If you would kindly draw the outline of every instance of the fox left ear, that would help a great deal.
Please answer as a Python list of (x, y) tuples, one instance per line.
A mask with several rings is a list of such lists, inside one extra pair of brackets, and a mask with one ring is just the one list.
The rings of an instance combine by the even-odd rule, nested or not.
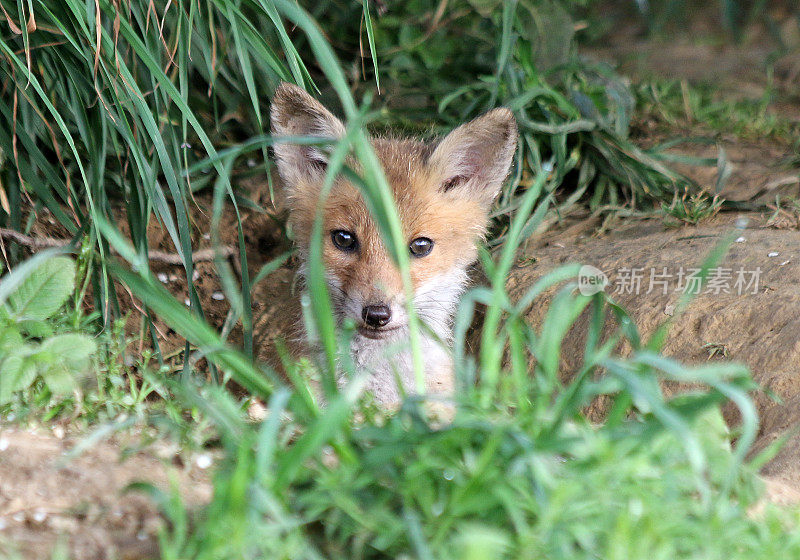
[[(271, 120), (272, 134), (276, 136), (311, 136), (329, 138), (334, 142), (345, 135), (345, 125), (319, 102), (298, 86), (283, 82), (276, 90), (271, 107)], [(327, 156), (319, 147), (314, 146), (277, 142), (273, 147), (278, 170), (287, 187), (293, 188), (304, 181), (313, 180), (321, 180), (324, 176), (327, 163)]]
[(509, 173), (517, 142), (517, 126), (512, 112), (506, 108), (497, 108), (455, 129), (442, 140), (435, 149), (429, 161), (441, 181), (440, 192), (454, 192), (458, 191), (488, 207), (499, 193), (503, 183)]

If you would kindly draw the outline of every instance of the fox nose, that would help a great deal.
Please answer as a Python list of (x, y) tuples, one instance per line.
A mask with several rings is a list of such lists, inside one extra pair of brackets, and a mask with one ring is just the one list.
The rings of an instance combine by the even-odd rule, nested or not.
[(385, 305), (366, 305), (362, 311), (362, 318), (367, 325), (373, 328), (379, 328), (388, 324), (391, 319), (391, 311), (389, 307)]

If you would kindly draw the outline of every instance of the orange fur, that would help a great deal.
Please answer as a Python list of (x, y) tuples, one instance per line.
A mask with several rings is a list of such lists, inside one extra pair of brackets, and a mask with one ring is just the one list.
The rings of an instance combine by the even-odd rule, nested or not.
[[(465, 267), (475, 260), (477, 253), (475, 243), (483, 233), (487, 211), (477, 202), (451, 192), (439, 193), (442, 178), (425, 166), (426, 146), (411, 140), (375, 139), (373, 145), (389, 182), (407, 241), (420, 237), (431, 238), (435, 244), (430, 255), (419, 259), (412, 258), (410, 264), (412, 283), (415, 287), (455, 267)], [(371, 297), (376, 287), (382, 287), (391, 295), (400, 293), (402, 289), (400, 273), (392, 261), (359, 189), (341, 177), (336, 183), (324, 207), (323, 233), (339, 229), (355, 232), (361, 246), (359, 253), (344, 253), (335, 248), (329, 236), (324, 237), (323, 260), (327, 271), (341, 279), (344, 290), (356, 288), (366, 297)], [(289, 198), (292, 228), (300, 247), (308, 247), (319, 198), (319, 185), (305, 185)]]

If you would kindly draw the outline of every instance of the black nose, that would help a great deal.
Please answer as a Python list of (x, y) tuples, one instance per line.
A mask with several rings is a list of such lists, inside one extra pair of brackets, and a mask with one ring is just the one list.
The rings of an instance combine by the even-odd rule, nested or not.
[(366, 305), (362, 311), (362, 318), (367, 325), (373, 328), (379, 328), (388, 324), (391, 318), (391, 311), (389, 307), (385, 305)]

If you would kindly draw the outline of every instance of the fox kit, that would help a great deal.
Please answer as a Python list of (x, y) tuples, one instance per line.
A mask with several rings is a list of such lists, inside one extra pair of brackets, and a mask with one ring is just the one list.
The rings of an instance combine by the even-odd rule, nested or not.
[[(476, 241), (484, 234), (488, 212), (509, 171), (516, 148), (517, 133), (515, 119), (509, 110), (501, 107), (458, 127), (440, 141), (426, 143), (414, 139), (372, 138), (371, 143), (388, 179), (400, 217), (410, 257), (410, 273), (414, 290), (413, 308), (427, 328), (420, 329), (427, 390), (436, 393), (449, 393), (453, 387), (452, 363), (448, 346), (452, 335), (452, 319), (459, 298), (468, 283), (467, 267), (477, 259)], [(399, 402), (398, 375), (406, 392), (413, 392), (415, 384), (411, 353), (408, 349), (408, 318), (401, 275), (391, 258), (358, 188), (343, 177), (338, 177), (323, 208), (323, 259), (336, 322), (341, 325), (348, 319), (357, 324), (349, 352), (356, 367), (370, 372), (368, 386), (378, 402), (388, 406)], [(326, 154), (317, 147), (278, 142), (274, 148), (278, 170), (286, 190), (291, 226), (294, 232), (302, 264), (307, 261), (311, 233), (327, 165)], [(276, 91), (271, 108), (272, 133), (276, 136), (309, 136), (339, 139), (346, 133), (343, 123), (301, 88), (283, 82)], [(347, 165), (358, 172), (358, 161), (348, 160)]]

